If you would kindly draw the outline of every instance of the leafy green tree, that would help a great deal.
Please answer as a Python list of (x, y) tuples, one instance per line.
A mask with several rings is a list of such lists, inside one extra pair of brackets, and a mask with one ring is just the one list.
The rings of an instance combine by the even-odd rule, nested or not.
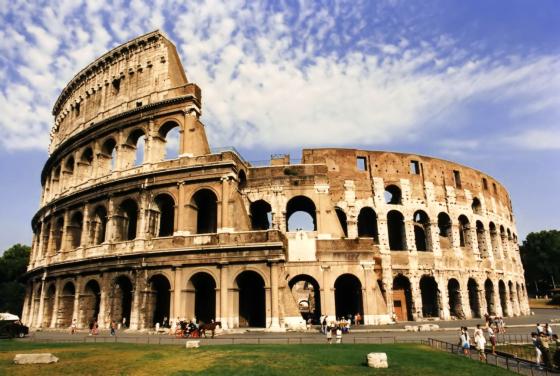
[(541, 295), (547, 293), (550, 288), (556, 287), (560, 287), (560, 231), (556, 230), (550, 230), (531, 233), (527, 235), (526, 239), (520, 248), (521, 256), (525, 271), (527, 288), (534, 293)]
[(14, 314), (21, 315), (25, 292), (25, 285), (19, 280), (26, 271), (27, 266), (29, 262), (30, 249), (27, 245), (16, 244), (5, 251), (0, 258), (0, 312), (9, 312)]

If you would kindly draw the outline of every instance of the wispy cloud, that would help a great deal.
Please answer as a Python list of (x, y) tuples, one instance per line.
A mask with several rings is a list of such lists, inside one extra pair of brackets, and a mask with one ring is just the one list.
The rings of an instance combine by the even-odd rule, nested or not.
[[(328, 8), (305, 2), (276, 3), (210, 0), (184, 6), (174, 2), (135, 2), (104, 4), (100, 2), (61, 1), (42, 8), (23, 3), (11, 5), (0, 13), (4, 25), (9, 25), (0, 36), (0, 78), (4, 77), (0, 86), (0, 146), (7, 149), (46, 148), (51, 122), (50, 109), (60, 90), (75, 73), (106, 50), (137, 35), (159, 27), (165, 30), (176, 42), (189, 78), (203, 88), (205, 122), (214, 145), (234, 144), (246, 147), (262, 146), (269, 148), (318, 145), (386, 145), (403, 138), (414, 140), (427, 130), (442, 127), (453, 129), (455, 116), (465, 110), (465, 101), (476, 99), (498, 104), (517, 103), (510, 116), (546, 115), (560, 106), (560, 56), (499, 54), (481, 57), (446, 35), (417, 35), (406, 26), (398, 36), (380, 33), (377, 27), (399, 2), (387, 2), (373, 8), (366, 2), (336, 2)], [(521, 143), (511, 142), (514, 147), (523, 147)]]

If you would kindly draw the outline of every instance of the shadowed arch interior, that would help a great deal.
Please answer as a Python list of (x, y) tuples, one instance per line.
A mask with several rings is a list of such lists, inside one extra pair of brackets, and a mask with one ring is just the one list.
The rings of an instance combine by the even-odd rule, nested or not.
[(404, 222), (404, 217), (400, 212), (395, 210), (391, 210), (387, 215), (387, 221), (389, 240), (389, 244), (390, 250), (406, 250), (406, 238)]
[(163, 275), (159, 274), (154, 276), (150, 279), (151, 303), (152, 308), (151, 313), (152, 319), (150, 324), (154, 327), (156, 323), (163, 325), (166, 318), (169, 323), (170, 315), (170, 291), (171, 287), (168, 279)]
[(481, 318), (480, 303), (479, 287), (477, 282), (473, 278), (469, 278), (468, 283), (468, 287), (469, 303), (471, 311), (472, 318)]
[(411, 284), (409, 279), (403, 275), (399, 273), (393, 280), (393, 303), (394, 311), (398, 321), (412, 321), (413, 317), (412, 313), (414, 308), (413, 303), (411, 289)]
[(97, 281), (91, 279), (85, 286), (84, 290), (84, 294), (80, 298), (80, 308), (83, 312), (82, 321), (81, 326), (84, 327), (90, 322), (97, 319), (100, 312), (100, 304), (101, 298), (100, 287)]
[(307, 321), (310, 317), (314, 323), (319, 323), (321, 312), (320, 289), (318, 282), (313, 277), (304, 274), (300, 274), (290, 279), (288, 286), (289, 285), (292, 295), (296, 301), (301, 315)]
[(58, 318), (57, 327), (64, 328), (70, 327), (72, 320), (74, 308), (75, 292), (75, 287), (73, 282), (67, 282), (63, 287), (61, 293), (59, 297), (59, 301)]
[(462, 305), (461, 291), (459, 282), (453, 278), (448, 281), (448, 294), (450, 314), (455, 317), (459, 319), (464, 319), (465, 316)]
[(420, 280), (420, 288), (422, 300), (422, 311), (423, 317), (439, 317), (439, 312), (440, 308), (439, 303), (439, 295), (437, 282), (436, 282), (434, 277), (430, 276), (423, 276)]
[(191, 201), (191, 205), (195, 211), (196, 221), (196, 234), (217, 233), (217, 198), (213, 191), (206, 189), (201, 189), (194, 194)]
[(214, 279), (210, 274), (203, 272), (198, 272), (191, 277), (188, 283), (187, 289), (191, 306), (187, 309), (188, 313), (194, 317), (188, 317), (189, 320), (195, 318), (200, 322), (209, 323), (216, 319), (215, 313), (216, 309), (216, 283)]
[(258, 200), (250, 204), (251, 224), (253, 230), (267, 230), (271, 228), (271, 213), (272, 209), (270, 204), (263, 200)]
[(392, 204), (397, 205), (402, 204), (402, 195), (400, 187), (396, 185), (388, 185), (385, 189), (384, 195), (385, 201), (388, 204)]
[(491, 280), (487, 279), (484, 286), (485, 292), (485, 296), (487, 309), (487, 313), (490, 315), (495, 315), (496, 313), (494, 301), (494, 286)]
[(348, 273), (342, 275), (337, 278), (334, 285), (335, 291), (335, 308), (337, 318), (343, 317), (346, 318), (353, 318), (356, 313), (363, 315), (362, 286), (360, 280), (354, 275)]
[(236, 284), (238, 288), (239, 326), (242, 327), (265, 327), (266, 323), (266, 307), (264, 281), (260, 275), (253, 271), (244, 271), (236, 277)]
[(378, 235), (377, 216), (375, 212), (371, 207), (365, 207), (360, 210), (357, 221), (358, 233), (358, 237), (369, 237), (373, 238), (376, 243), (378, 242)]
[(413, 218), (414, 224), (414, 228), (415, 244), (417, 251), (425, 251), (429, 250), (429, 244), (427, 235), (429, 231), (430, 220), (427, 214), (424, 211), (420, 210), (415, 212)]
[(157, 236), (161, 237), (173, 235), (174, 231), (175, 211), (175, 203), (173, 197), (167, 194), (158, 194), (154, 200), (156, 204), (159, 214), (156, 222), (157, 230)]
[(348, 233), (347, 218), (346, 213), (340, 208), (339, 207), (335, 207), (335, 211), (340, 225), (342, 230), (345, 237), (348, 237)]
[(115, 279), (111, 293), (112, 293), (112, 307), (111, 318), (118, 323), (122, 323), (125, 318), (126, 326), (130, 326), (130, 319), (132, 304), (132, 293), (133, 287), (129, 278), (125, 276), (120, 276)]

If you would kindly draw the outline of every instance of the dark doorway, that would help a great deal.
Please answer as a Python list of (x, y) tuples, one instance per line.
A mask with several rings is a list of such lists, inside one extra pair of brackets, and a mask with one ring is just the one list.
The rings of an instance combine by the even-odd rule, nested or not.
[(216, 310), (216, 284), (214, 279), (210, 274), (203, 272), (198, 272), (190, 278), (189, 289), (194, 289), (194, 315), (197, 320), (205, 323), (209, 323), (216, 318), (215, 314)]
[(155, 202), (158, 208), (159, 214), (159, 223), (157, 232), (157, 236), (161, 237), (173, 235), (174, 229), (175, 205), (174, 199), (170, 195), (164, 194), (160, 194), (155, 198)]
[(390, 250), (405, 250), (406, 246), (404, 221), (404, 217), (400, 212), (395, 210), (391, 210), (387, 215), (387, 224), (388, 228), (389, 242)]
[(397, 317), (398, 321), (413, 321), (413, 305), (411, 289), (411, 285), (409, 279), (403, 275), (400, 274), (394, 278), (393, 283), (393, 301), (394, 311)]
[(337, 318), (343, 317), (346, 318), (352, 318), (357, 313), (363, 316), (362, 286), (360, 280), (355, 276), (351, 274), (343, 274), (337, 278), (334, 285), (335, 291), (335, 309)]
[(271, 225), (271, 207), (269, 203), (263, 200), (258, 200), (251, 203), (250, 208), (252, 230), (266, 230), (270, 229)]
[(375, 212), (371, 207), (365, 207), (361, 209), (357, 219), (358, 235), (360, 237), (369, 237), (373, 238), (375, 243), (379, 242), (378, 241), (378, 237), (377, 216)]
[(170, 291), (171, 287), (169, 281), (165, 276), (161, 275), (156, 275), (151, 278), (150, 283), (150, 288), (152, 292), (153, 305), (152, 316), (152, 320), (151, 324), (154, 325), (157, 323), (163, 324), (165, 317), (169, 320), (170, 308)]
[(500, 302), (502, 309), (502, 315), (505, 316), (509, 316), (508, 298), (505, 284), (501, 279), (499, 282), (499, 292)]
[(88, 323), (93, 320), (97, 320), (100, 312), (100, 303), (101, 299), (100, 288), (98, 282), (94, 280), (90, 280), (86, 285), (84, 289), (84, 294), (80, 298), (80, 309), (84, 312), (82, 326), (87, 326)]
[(473, 278), (469, 278), (468, 283), (469, 303), (471, 311), (472, 318), (481, 318), (480, 305), (479, 288), (477, 282)]
[(487, 279), (484, 286), (485, 288), (485, 296), (487, 308), (487, 313), (490, 315), (494, 315), (496, 314), (494, 302), (494, 287), (492, 281), (489, 279)]
[(196, 234), (217, 233), (217, 197), (210, 189), (203, 189), (196, 192), (192, 199), (192, 205), (196, 211)]
[(448, 282), (448, 293), (449, 303), (450, 315), (455, 317), (459, 319), (464, 319), (465, 317), (464, 311), (463, 311), (461, 294), (459, 282), (455, 279), (450, 279)]
[(260, 275), (253, 271), (246, 271), (238, 275), (236, 280), (239, 291), (239, 327), (266, 327), (266, 316), (265, 312), (266, 308), (265, 296), (264, 281)]
[(423, 211), (419, 210), (413, 215), (414, 227), (415, 243), (417, 251), (428, 251), (429, 247), (427, 235), (429, 231), (430, 220), (427, 214)]
[(57, 327), (64, 328), (68, 328), (71, 324), (74, 311), (75, 289), (75, 285), (71, 282), (67, 282), (64, 286), (61, 294), (59, 298), (59, 315), (58, 320)]
[(130, 324), (132, 301), (132, 290), (133, 288), (130, 279), (124, 276), (119, 276), (115, 281), (113, 288), (113, 302), (112, 319), (118, 323), (122, 323), (124, 318), (126, 319), (125, 324), (127, 328)]
[(310, 317), (314, 323), (319, 323), (321, 313), (320, 290), (318, 282), (312, 277), (308, 275), (297, 275), (289, 281), (289, 287), (296, 302), (301, 315), (307, 321)]
[(428, 276), (423, 276), (420, 281), (420, 286), (422, 301), (422, 311), (423, 317), (439, 317), (438, 287), (434, 277)]

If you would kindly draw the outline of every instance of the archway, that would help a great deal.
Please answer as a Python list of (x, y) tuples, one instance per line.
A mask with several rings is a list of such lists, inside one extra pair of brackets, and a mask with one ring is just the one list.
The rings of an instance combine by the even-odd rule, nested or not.
[(271, 213), (272, 209), (270, 204), (263, 200), (258, 200), (250, 204), (251, 224), (253, 230), (267, 230), (271, 228), (271, 222), (272, 218)]
[(482, 208), (480, 200), (476, 197), (474, 197), (472, 203), (471, 207), (474, 214), (482, 214)]
[(169, 323), (170, 315), (170, 292), (171, 286), (168, 279), (164, 276), (159, 274), (154, 276), (150, 279), (151, 303), (150, 301), (151, 311), (151, 326), (155, 326), (156, 322), (162, 325)]
[(406, 239), (404, 221), (404, 217), (400, 212), (395, 210), (391, 210), (387, 215), (387, 221), (389, 240), (389, 244), (390, 250), (406, 250)]
[(57, 313), (54, 312), (54, 305), (56, 290), (55, 285), (51, 284), (47, 290), (44, 299), (43, 318), (43, 322), (41, 327), (45, 328), (49, 328), (50, 326), (53, 315)]
[(379, 242), (378, 241), (378, 235), (377, 216), (375, 212), (371, 207), (365, 207), (361, 209), (357, 219), (358, 235), (360, 237), (369, 237), (373, 238), (375, 243)]
[(423, 317), (439, 317), (439, 295), (437, 282), (435, 281), (434, 277), (430, 276), (423, 276), (420, 280), (420, 286), (422, 301), (422, 311)]
[(402, 196), (401, 189), (396, 185), (390, 185), (385, 188), (384, 196), (386, 204), (392, 204), (397, 205), (402, 203)]
[(459, 237), (460, 247), (470, 247), (470, 239), (469, 235), (470, 225), (468, 218), (464, 215), (460, 215), (458, 219), (459, 225)]
[(399, 275), (394, 278), (393, 283), (393, 302), (394, 312), (396, 316), (398, 321), (413, 321), (413, 303), (411, 289), (411, 284), (409, 279), (400, 273)]
[(494, 315), (496, 314), (494, 302), (494, 287), (492, 281), (489, 279), (487, 279), (484, 286), (485, 290), (485, 296), (487, 308), (487, 313), (490, 315)]
[(505, 316), (509, 316), (509, 311), (508, 298), (505, 284), (502, 279), (499, 282), (499, 294), (500, 302), (502, 309), (502, 315)]
[(414, 213), (413, 219), (414, 225), (414, 229), (415, 243), (417, 251), (428, 251), (430, 247), (429, 240), (427, 235), (429, 232), (429, 227), (430, 221), (428, 215), (424, 211), (420, 210)]
[(314, 323), (319, 323), (321, 313), (320, 290), (318, 282), (312, 277), (308, 275), (301, 274), (294, 277), (289, 281), (289, 285), (292, 295), (297, 303), (301, 316), (307, 321), (310, 317)]
[(216, 310), (216, 284), (214, 279), (210, 274), (203, 272), (198, 272), (189, 279), (187, 289), (188, 296), (187, 301), (188, 307), (187, 311), (188, 319), (196, 318), (199, 322), (209, 323), (216, 318), (215, 314)]
[(194, 194), (191, 201), (191, 205), (195, 211), (196, 221), (196, 234), (217, 233), (217, 198), (213, 191), (206, 189), (201, 189)]
[(345, 212), (340, 208), (339, 207), (335, 207), (335, 211), (344, 235), (346, 237), (348, 236), (347, 217)]
[(124, 323), (126, 328), (130, 325), (130, 321), (132, 304), (132, 293), (133, 287), (129, 278), (125, 276), (120, 276), (114, 281), (112, 292), (112, 311), (111, 319), (116, 321), (118, 323)]
[(118, 231), (117, 238), (118, 241), (127, 241), (134, 240), (137, 235), (138, 207), (137, 203), (132, 199), (126, 199), (119, 205), (117, 219), (116, 217)]
[(295, 196), (288, 201), (286, 208), (286, 219), (287, 231), (296, 231), (297, 229), (301, 229), (305, 231), (317, 231), (316, 220), (316, 208), (314, 202), (309, 198), (305, 196)]
[(59, 297), (59, 305), (58, 314), (57, 327), (66, 328), (70, 327), (74, 311), (75, 289), (75, 285), (71, 282), (67, 282), (64, 286), (61, 294)]
[(352, 318), (357, 313), (363, 316), (362, 286), (360, 280), (355, 276), (351, 274), (343, 274), (337, 278), (334, 284), (335, 292), (335, 309), (337, 317)]
[(450, 218), (448, 214), (444, 212), (439, 212), (438, 217), (439, 239), (441, 249), (450, 249), (452, 246), (452, 224)]
[(454, 316), (459, 319), (464, 319), (465, 315), (463, 310), (460, 286), (459, 282), (453, 278), (448, 281), (448, 294), (450, 314), (452, 316)]
[(81, 240), (83, 225), (83, 216), (81, 212), (75, 212), (72, 216), (70, 221), (70, 225), (67, 229), (69, 238), (69, 242), (72, 249), (78, 248), (81, 244)]
[(171, 121), (165, 123), (160, 127), (158, 132), (159, 140), (163, 140), (158, 142), (160, 150), (160, 155), (158, 159), (163, 160), (167, 160), (176, 158), (179, 156), (180, 142), (180, 129), (179, 124)]
[(174, 199), (170, 195), (166, 194), (159, 194), (154, 200), (156, 204), (159, 214), (157, 220), (157, 236), (160, 237), (168, 236), (172, 236), (174, 232), (175, 204)]
[(469, 304), (471, 310), (471, 314), (473, 318), (481, 318), (480, 306), (480, 302), (479, 287), (477, 282), (473, 278), (469, 278), (468, 283)]
[(489, 252), (488, 253), (488, 248), (486, 242), (485, 228), (481, 221), (476, 221), (476, 225), (477, 241), (479, 250), (483, 256), (487, 256)]
[(97, 245), (101, 244), (105, 241), (106, 233), (107, 221), (108, 221), (106, 208), (102, 206), (98, 206), (95, 210), (90, 223), (90, 238), (92, 242), (92, 245)]
[(80, 308), (83, 312), (82, 321), (79, 326), (86, 326), (90, 321), (97, 320), (100, 312), (100, 303), (101, 299), (100, 288), (98, 282), (94, 280), (90, 280), (85, 286), (84, 290), (84, 294), (80, 298)]
[(238, 288), (239, 295), (238, 299), (239, 315), (239, 327), (266, 327), (266, 313), (265, 285), (264, 281), (260, 275), (253, 271), (245, 271), (238, 275), (235, 281)]

